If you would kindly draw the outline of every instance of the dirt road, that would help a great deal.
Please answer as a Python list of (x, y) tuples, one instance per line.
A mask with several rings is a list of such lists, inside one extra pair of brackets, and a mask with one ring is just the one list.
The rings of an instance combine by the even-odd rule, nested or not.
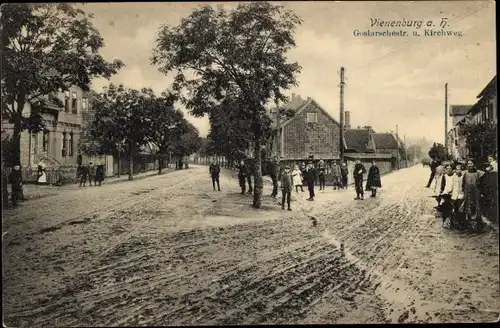
[[(251, 196), (238, 194), (237, 180), (221, 176), (222, 192), (213, 192), (207, 167), (195, 167), (136, 181), (68, 191), (58, 195), (31, 201), (3, 215), (3, 297), (4, 320), (7, 326), (37, 327), (60, 326), (196, 325), (207, 324), (432, 322), (476, 322), (497, 320), (500, 306), (498, 232), (493, 231), (480, 235), (466, 234), (443, 230), (439, 219), (434, 218), (428, 189), (423, 188), (429, 171), (420, 167), (410, 168), (382, 177), (383, 188), (378, 198), (354, 202), (353, 191), (326, 191), (318, 194), (315, 202), (306, 202), (306, 193), (294, 194), (293, 212), (283, 211), (267, 196), (261, 211), (250, 208)], [(344, 243), (345, 255), (340, 250), (339, 244)], [(311, 217), (316, 217), (317, 225), (313, 226)]]

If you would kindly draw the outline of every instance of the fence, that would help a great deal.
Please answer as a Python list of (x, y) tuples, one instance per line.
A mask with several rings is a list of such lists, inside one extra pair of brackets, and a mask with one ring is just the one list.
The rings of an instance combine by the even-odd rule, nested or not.
[[(60, 184), (73, 183), (77, 181), (77, 166), (76, 165), (72, 166), (63, 166), (51, 168), (50, 167), (45, 169), (47, 178), (47, 182), (51, 184)], [(24, 183), (36, 183), (38, 180), (38, 170), (30, 167), (21, 167), (21, 172)], [(5, 168), (6, 174), (9, 175), (13, 168)]]

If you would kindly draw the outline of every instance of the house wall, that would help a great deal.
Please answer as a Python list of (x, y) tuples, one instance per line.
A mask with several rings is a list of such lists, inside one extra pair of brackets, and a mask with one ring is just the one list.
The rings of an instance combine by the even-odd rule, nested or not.
[[(27, 166), (36, 167), (40, 160), (48, 157), (51, 161), (55, 160), (61, 165), (65, 166), (70, 165), (76, 165), (79, 145), (80, 133), (82, 129), (82, 111), (81, 104), (84, 94), (80, 87), (72, 86), (69, 91), (70, 98), (72, 97), (72, 93), (75, 92), (77, 97), (77, 113), (72, 113), (71, 106), (68, 113), (62, 107), (57, 116), (53, 113), (48, 112), (42, 113), (43, 120), (49, 133), (48, 138), (48, 149), (44, 152), (43, 145), (43, 132), (31, 134), (27, 131), (22, 131), (20, 140), (21, 148), (21, 166)], [(67, 142), (69, 142), (69, 134), (73, 132), (73, 154), (69, 156), (69, 144), (67, 153), (63, 157), (62, 148), (63, 143), (62, 136), (65, 131), (68, 137)], [(2, 120), (2, 128), (6, 130), (6, 133), (12, 135), (13, 131), (13, 125)], [(23, 110), (23, 116), (29, 116), (31, 109), (30, 104), (26, 104)], [(65, 93), (57, 93), (56, 97), (60, 99), (64, 105)]]
[[(297, 159), (306, 159), (312, 153), (316, 159), (328, 159), (339, 158), (340, 134), (340, 127), (313, 102), (306, 108), (297, 114), (283, 129), (283, 142), (282, 147), (283, 151), (282, 155), (284, 160)], [(317, 123), (307, 123), (307, 113), (317, 113)]]

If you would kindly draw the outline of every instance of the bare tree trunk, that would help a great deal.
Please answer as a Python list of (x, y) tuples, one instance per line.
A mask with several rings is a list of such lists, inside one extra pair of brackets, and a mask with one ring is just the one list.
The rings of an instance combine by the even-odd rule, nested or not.
[(8, 163), (11, 165), (15, 165), (17, 164), (21, 166), (21, 149), (20, 142), (22, 129), (21, 131), (21, 121), (17, 119), (14, 121), (14, 125), (12, 141), (12, 159), (11, 157), (12, 163)]
[(256, 140), (254, 146), (255, 153), (254, 172), (254, 184), (253, 203), (253, 207), (257, 208), (261, 208), (262, 202), (263, 187), (262, 168), (262, 163), (261, 148), (260, 150), (261, 145), (260, 140)]
[(134, 148), (132, 145), (129, 149), (129, 167), (128, 180), (133, 180), (134, 166)]
[(163, 154), (160, 154), (160, 156), (158, 160), (159, 164), (158, 173), (158, 175), (161, 175), (164, 163), (164, 158)]

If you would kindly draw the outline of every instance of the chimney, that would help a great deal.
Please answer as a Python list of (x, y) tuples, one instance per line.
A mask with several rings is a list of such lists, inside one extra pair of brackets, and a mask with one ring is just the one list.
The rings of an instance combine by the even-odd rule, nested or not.
[(345, 129), (349, 129), (351, 128), (350, 123), (350, 111), (345, 111), (344, 116), (344, 127)]

